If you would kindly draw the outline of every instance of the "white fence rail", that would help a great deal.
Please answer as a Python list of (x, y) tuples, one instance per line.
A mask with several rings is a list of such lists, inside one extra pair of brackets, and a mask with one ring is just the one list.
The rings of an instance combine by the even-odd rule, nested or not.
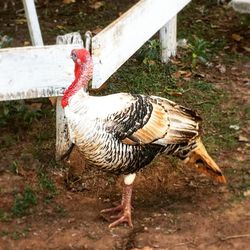
[(73, 81), (73, 64), (70, 58), (70, 53), (73, 48), (80, 47), (79, 45), (53, 45), (55, 46), (31, 47), (25, 47), (6, 49), (0, 49), (0, 101), (20, 99), (35, 98), (55, 96), (59, 96), (63, 94), (63, 90)]
[[(92, 86), (96, 88), (100, 86), (133, 54), (151, 37), (172, 19), (190, 0), (166, 1), (168, 0), (141, 0), (129, 10), (114, 22), (107, 27), (94, 37), (92, 41), (92, 51), (94, 63), (94, 72)], [(173, 48), (172, 39), (164, 40), (164, 47), (166, 51), (168, 45)], [(173, 37), (166, 35), (173, 30), (166, 29), (162, 36), (166, 36), (169, 38), (173, 38)], [(176, 33), (174, 33), (174, 39), (175, 39)], [(166, 28), (170, 28), (167, 24)], [(164, 61), (166, 61), (165, 57)]]

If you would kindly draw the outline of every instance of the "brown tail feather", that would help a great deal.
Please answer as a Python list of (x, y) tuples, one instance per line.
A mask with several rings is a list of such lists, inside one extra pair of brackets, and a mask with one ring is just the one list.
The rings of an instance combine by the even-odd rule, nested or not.
[(203, 144), (199, 138), (197, 141), (197, 146), (191, 153), (188, 158), (186, 158), (184, 162), (189, 165), (195, 166), (198, 171), (210, 176), (220, 183), (226, 183), (226, 180), (222, 172), (218, 166), (208, 154)]

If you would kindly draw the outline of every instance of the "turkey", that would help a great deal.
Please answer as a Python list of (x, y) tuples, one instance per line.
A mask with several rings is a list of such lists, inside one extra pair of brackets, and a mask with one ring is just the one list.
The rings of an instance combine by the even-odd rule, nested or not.
[(118, 213), (118, 216), (110, 216), (117, 219), (109, 225), (110, 228), (125, 222), (132, 227), (131, 210), (131, 206), (132, 186), (137, 172), (151, 162), (157, 155), (162, 154), (174, 155), (182, 160), (189, 166), (193, 166), (200, 171), (222, 183), (226, 182), (221, 170), (208, 154), (200, 139), (201, 129), (201, 118), (193, 111), (164, 98), (156, 96), (135, 95), (127, 93), (121, 93), (104, 96), (90, 96), (87, 91), (88, 89), (88, 83), (92, 76), (93, 68), (93, 63), (90, 53), (85, 49), (76, 49), (71, 52), (71, 57), (75, 64), (75, 79), (65, 92), (61, 104), (64, 109), (68, 125), (70, 139), (73, 144), (77, 146), (82, 155), (88, 164), (96, 167), (102, 170), (111, 172), (118, 175), (124, 175), (124, 185), (121, 204), (116, 207), (102, 210), (101, 213)]

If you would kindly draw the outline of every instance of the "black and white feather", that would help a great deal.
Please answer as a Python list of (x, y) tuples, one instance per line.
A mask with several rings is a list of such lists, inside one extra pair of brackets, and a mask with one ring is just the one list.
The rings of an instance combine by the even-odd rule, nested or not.
[(69, 99), (69, 105), (65, 107), (65, 112), (68, 122), (71, 141), (80, 149), (85, 159), (90, 165), (94, 165), (103, 170), (112, 172), (116, 174), (127, 174), (135, 172), (147, 165), (160, 153), (172, 154), (184, 160), (196, 146), (196, 141), (200, 135), (201, 125), (200, 127), (201, 119), (195, 112), (166, 99), (154, 96), (134, 95), (126, 93), (122, 93), (99, 97), (90, 96), (84, 90), (80, 90)]

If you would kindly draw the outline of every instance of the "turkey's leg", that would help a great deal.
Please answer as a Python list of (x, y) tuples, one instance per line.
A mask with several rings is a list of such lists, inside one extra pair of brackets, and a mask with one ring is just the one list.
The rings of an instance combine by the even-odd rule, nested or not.
[(132, 194), (133, 182), (135, 178), (136, 174), (129, 174), (131, 175), (126, 175), (124, 178), (124, 184), (122, 198), (121, 204), (113, 208), (105, 209), (100, 212), (103, 213), (111, 213), (119, 211), (120, 213), (119, 215), (115, 216), (111, 216), (111, 218), (119, 218), (108, 226), (110, 228), (114, 227), (122, 223), (127, 222), (130, 227), (133, 227), (131, 216), (131, 200)]

